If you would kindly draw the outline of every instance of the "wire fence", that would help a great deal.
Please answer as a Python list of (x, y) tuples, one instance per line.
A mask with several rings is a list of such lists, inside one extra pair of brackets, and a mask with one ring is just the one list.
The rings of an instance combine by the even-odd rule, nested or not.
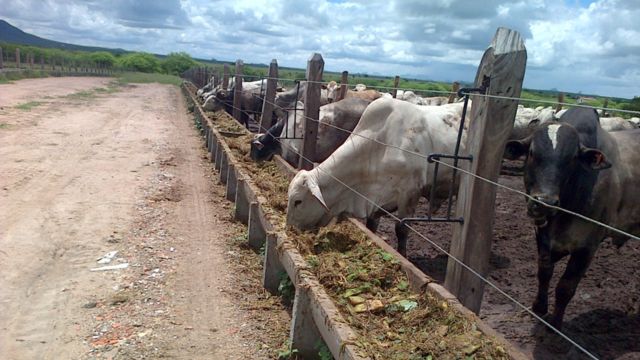
[[(553, 326), (543, 318), (535, 313), (530, 309), (498, 286), (430, 239), (408, 224), (404, 224), (408, 229), (430, 244), (436, 249), (480, 279), (484, 283), (494, 289), (500, 294), (537, 320), (542, 324), (557, 334), (590, 358), (593, 359), (598, 359), (596, 356), (558, 329)], [(396, 221), (402, 220), (394, 214), (356, 190), (321, 167), (314, 168), (322, 172), (382, 212)], [(418, 156), (427, 160), (427, 156), (422, 154), (393, 145), (382, 142), (342, 128), (336, 127), (338, 129), (374, 142), (383, 146), (394, 148), (412, 155)], [(455, 167), (464, 174), (470, 175), (505, 189), (519, 194), (538, 202), (539, 201), (520, 191), (478, 176), (462, 168)], [(570, 214), (575, 215), (587, 220), (629, 236), (639, 241), (639, 238), (627, 233), (591, 219), (565, 209), (557, 207), (553, 207), (560, 211), (564, 211)], [(279, 139), (275, 138), (280, 144), (307, 161), (313, 162), (295, 149)], [(439, 163), (453, 168), (453, 165), (437, 160)], [(319, 121), (314, 119), (304, 116), (313, 121)], [(548, 204), (540, 203), (545, 206)]]
[[(598, 359), (596, 356), (558, 329), (553, 326), (540, 316), (536, 314), (530, 309), (503, 290), (491, 281), (479, 273), (436, 243), (408, 224), (404, 224), (407, 228), (421, 238), (426, 241), (439, 251), (457, 263), (503, 296), (551, 330), (560, 336), (586, 355), (592, 359)], [(402, 220), (397, 216), (347, 184), (343, 181), (321, 167), (315, 167), (320, 171), (327, 175), (350, 191), (369, 203), (377, 209), (381, 211), (386, 215), (399, 222)], [(394, 148), (427, 159), (424, 155), (392, 145), (384, 143), (338, 127), (336, 128), (375, 142), (381, 145)], [(300, 157), (312, 163), (313, 162), (294, 148), (276, 138), (280, 145), (286, 147)], [(517, 190), (509, 188), (501, 184), (494, 183), (487, 179), (476, 176), (489, 182), (521, 194), (526, 194)], [(475, 176), (476, 175), (458, 167), (461, 172)], [(448, 163), (437, 161), (448, 166), (454, 167)], [(317, 120), (306, 117), (316, 122)]]
[[(545, 203), (524, 192), (504, 185), (477, 175), (465, 169), (437, 159), (431, 159), (435, 162), (458, 171), (462, 173), (506, 190), (523, 196), (527, 199), (548, 208), (568, 214), (602, 227), (606, 229), (634, 240), (640, 240), (640, 238), (634, 235), (576, 212), (557, 206)], [(409, 225), (405, 224), (409, 229), (461, 266), (469, 271), (495, 290), (566, 340), (590, 358), (597, 359), (594, 355), (572, 340), (568, 336), (552, 326), (546, 321), (483, 276)], [(559, 104), (571, 107), (598, 109), (606, 111), (615, 111), (640, 115), (640, 111), (630, 111), (612, 108), (598, 107), (562, 102), (538, 100), (483, 94), (468, 94), (473, 97), (483, 97), (503, 100), (540, 102), (555, 105)], [(304, 115), (301, 117), (349, 134), (351, 136), (356, 136), (378, 144), (382, 146), (393, 148), (408, 154), (428, 160), (428, 156), (423, 154), (377, 140), (338, 126), (333, 124), (325, 123)], [(395, 220), (402, 221), (398, 217), (388, 211), (331, 174), (318, 168), (321, 171)], [(244, 93), (248, 92), (256, 96), (262, 101), (267, 102), (274, 107), (285, 111), (289, 110), (265, 99), (262, 92), (257, 96), (253, 90), (239, 90)], [(290, 146), (280, 138), (275, 138), (279, 143), (305, 160), (310, 161), (298, 151)], [(304, 80), (265, 77), (260, 81), (269, 80), (286, 81), (298, 83)], [(383, 88), (403, 90), (412, 90), (389, 87), (370, 87), (374, 88)], [(327, 82), (310, 81), (310, 83), (326, 84)], [(246, 114), (251, 115), (246, 110), (238, 109)], [(439, 92), (445, 94), (451, 94), (454, 92)], [(268, 130), (261, 127), (262, 132)], [(426, 91), (421, 89), (414, 89), (420, 91)]]
[[(542, 99), (534, 99), (518, 97), (512, 97), (495, 95), (478, 93), (474, 93), (470, 96), (477, 97), (482, 97), (495, 99), (516, 101), (519, 103), (529, 103), (553, 105), (560, 105), (566, 107), (575, 107), (592, 109), (610, 113), (616, 112), (623, 114), (640, 116), (640, 111), (634, 110), (629, 110), (600, 106), (596, 106), (550, 100)], [(412, 88), (406, 88), (390, 86), (376, 85), (366, 85), (366, 89), (384, 90), (410, 91), (416, 93), (430, 93), (444, 96), (457, 95), (465, 95), (462, 93), (452, 91)], [(327, 85), (333, 81), (312, 81), (304, 79), (296, 79), (262, 76), (264, 77), (258, 77), (251, 75), (238, 75), (243, 78), (253, 79), (271, 80), (275, 80), (279, 82), (289, 82), (293, 83), (304, 82), (325, 85)], [(349, 84), (345, 84), (349, 87), (355, 87), (355, 85)], [(341, 86), (341, 84), (336, 82), (337, 86)]]

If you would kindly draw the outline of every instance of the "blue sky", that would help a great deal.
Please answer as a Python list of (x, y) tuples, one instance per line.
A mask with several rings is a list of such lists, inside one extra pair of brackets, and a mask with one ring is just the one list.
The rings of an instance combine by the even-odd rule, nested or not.
[(242, 59), (247, 62), (268, 64), (274, 57), (283, 66), (304, 67), (312, 52), (320, 52), (324, 57), (326, 70), (413, 77), (444, 81), (472, 81), (483, 52), (490, 42), (498, 26), (504, 26), (520, 31), (529, 53), (524, 87), (590, 93), (608, 96), (631, 97), (640, 95), (640, 0), (482, 0), (317, 0), (313, 1), (283, 0), (260, 1), (252, 0), (219, 1), (205, 0), (112, 0), (72, 0), (60, 1), (12, 0), (4, 2), (0, 10), (0, 17), (28, 32), (51, 39), (86, 45), (113, 47), (157, 53), (185, 51), (198, 58), (226, 60)]

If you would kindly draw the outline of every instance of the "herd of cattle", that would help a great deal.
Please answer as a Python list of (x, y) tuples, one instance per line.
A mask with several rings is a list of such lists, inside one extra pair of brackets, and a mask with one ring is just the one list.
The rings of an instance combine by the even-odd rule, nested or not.
[[(431, 153), (454, 153), (464, 103), (445, 97), (423, 98), (410, 91), (398, 91), (396, 98), (361, 85), (347, 92), (344, 99), (338, 99), (338, 84), (331, 82), (322, 87), (318, 135), (314, 170), (300, 170), (290, 183), (288, 195), (287, 223), (301, 229), (315, 229), (329, 224), (333, 219), (348, 216), (365, 219), (369, 228), (375, 232), (380, 215), (396, 211), (399, 218), (412, 217), (421, 196), (429, 200), (431, 209), (437, 209), (447, 196), (453, 173), (450, 167), (440, 167), (437, 180), (432, 179), (433, 166), (424, 158)], [(636, 166), (640, 159), (635, 147), (640, 138), (639, 119), (603, 117), (593, 109), (573, 108), (556, 112), (551, 107), (534, 109), (518, 106), (513, 130), (505, 150), (505, 159), (524, 159), (524, 184), (528, 195), (528, 215), (534, 220), (538, 253), (538, 294), (532, 308), (538, 315), (546, 315), (549, 283), (555, 262), (570, 254), (569, 263), (556, 288), (555, 309), (548, 321), (560, 329), (565, 310), (599, 245), (606, 237), (611, 237), (616, 245), (622, 246), (629, 237), (561, 211), (557, 207), (578, 213), (636, 236), (640, 236), (640, 167)], [(251, 157), (257, 161), (267, 160), (277, 153), (294, 166), (298, 163), (302, 145), (305, 81), (288, 90), (279, 89), (274, 102), (273, 125), (267, 130), (255, 135), (251, 145)], [(235, 85), (232, 80), (227, 91), (212, 81), (197, 92), (205, 110), (216, 111), (222, 109), (232, 112)], [(244, 82), (241, 91), (242, 123), (249, 128), (250, 116), (261, 112), (266, 81)], [(395, 229), (400, 254), (406, 255), (407, 227), (398, 222)], [(461, 153), (465, 153), (464, 129)]]

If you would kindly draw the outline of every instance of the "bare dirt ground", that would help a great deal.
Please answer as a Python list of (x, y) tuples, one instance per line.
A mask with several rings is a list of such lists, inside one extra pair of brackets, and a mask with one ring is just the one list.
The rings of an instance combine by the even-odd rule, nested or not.
[[(106, 78), (52, 78), (20, 81), (0, 86), (0, 244), (0, 354), (7, 359), (143, 359), (169, 358), (190, 359), (271, 359), (288, 336), (288, 315), (279, 298), (270, 296), (260, 286), (259, 256), (243, 247), (244, 228), (231, 221), (231, 207), (217, 183), (177, 86), (142, 84), (114, 87)], [(109, 264), (101, 264), (96, 261), (110, 251), (119, 251)], [(113, 265), (127, 268), (94, 272), (90, 269)]]

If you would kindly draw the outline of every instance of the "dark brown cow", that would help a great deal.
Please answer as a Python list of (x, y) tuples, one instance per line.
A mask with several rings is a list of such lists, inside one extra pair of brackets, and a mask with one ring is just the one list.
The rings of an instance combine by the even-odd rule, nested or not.
[(528, 138), (508, 142), (505, 151), (505, 157), (512, 160), (526, 155), (524, 174), (525, 191), (538, 201), (528, 200), (527, 212), (536, 224), (536, 239), (538, 250), (538, 293), (532, 309), (537, 315), (546, 315), (548, 311), (548, 290), (555, 262), (570, 254), (568, 265), (557, 286), (554, 312), (549, 321), (554, 326), (560, 329), (566, 307), (574, 295), (578, 284), (584, 275), (600, 243), (607, 237), (612, 237), (615, 244), (621, 247), (629, 237), (549, 206), (558, 206), (638, 236), (640, 231), (640, 157), (635, 149), (640, 139), (640, 131), (634, 130), (607, 134), (600, 125), (597, 113), (593, 109), (574, 108), (567, 111), (557, 123), (547, 124), (537, 129)]

